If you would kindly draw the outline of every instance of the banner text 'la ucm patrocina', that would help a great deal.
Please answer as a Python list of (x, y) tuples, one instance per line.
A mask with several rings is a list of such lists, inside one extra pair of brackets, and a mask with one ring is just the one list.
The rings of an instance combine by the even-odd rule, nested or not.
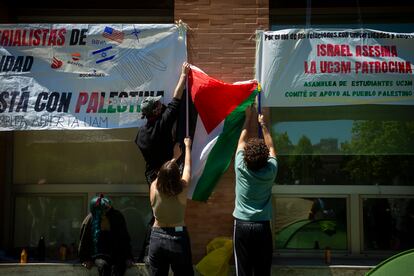
[(279, 107), (347, 105), (370, 104), (381, 104), (414, 105), (413, 89), (414, 33), (405, 34), (363, 29), (338, 31), (313, 29), (302, 30), (296, 29), (288, 29), (279, 31), (258, 32), (258, 37), (256, 55), (256, 77), (262, 85), (264, 93), (263, 105)]
[(150, 95), (162, 95), (164, 104), (169, 102), (181, 72), (181, 65), (186, 59), (186, 37), (184, 27), (171, 24), (138, 25), (126, 24), (19, 24), (15, 25), (0, 25), (0, 130), (74, 129), (119, 128), (135, 127), (142, 124), (140, 108), (140, 104), (144, 97)]

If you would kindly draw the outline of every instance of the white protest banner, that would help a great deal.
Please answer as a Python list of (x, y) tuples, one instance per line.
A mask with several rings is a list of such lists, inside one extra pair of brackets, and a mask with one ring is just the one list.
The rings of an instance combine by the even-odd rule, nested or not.
[(146, 95), (161, 95), (164, 103), (169, 103), (181, 72), (181, 64), (187, 60), (185, 27), (171, 24), (16, 24), (14, 25), (0, 25), (0, 130), (80, 129), (117, 128), (137, 127), (145, 122), (141, 120), (140, 103)]
[(386, 32), (364, 29), (342, 30), (338, 31), (314, 29), (287, 29), (279, 31), (257, 32), (258, 37), (256, 51), (256, 78), (261, 83), (264, 93), (262, 102), (264, 106), (285, 107), (294, 107), (372, 104), (414, 105), (413, 89), (414, 33), (407, 34)]

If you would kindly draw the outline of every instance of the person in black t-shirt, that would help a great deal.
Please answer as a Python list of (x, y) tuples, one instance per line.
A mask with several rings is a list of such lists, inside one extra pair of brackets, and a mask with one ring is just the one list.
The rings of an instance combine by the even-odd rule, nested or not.
[(182, 66), (182, 72), (174, 92), (172, 101), (166, 106), (160, 102), (161, 96), (155, 97), (146, 97), (141, 104), (141, 110), (143, 117), (147, 119), (146, 124), (139, 129), (135, 142), (138, 146), (146, 162), (146, 169), (145, 173), (148, 186), (151, 185), (152, 181), (156, 179), (159, 168), (167, 161), (172, 159), (173, 155), (173, 149), (175, 142), (172, 132), (172, 128), (178, 116), (180, 101), (181, 100), (185, 83), (186, 77), (190, 69), (190, 65), (185, 62)]
[[(146, 163), (146, 168), (145, 173), (147, 184), (150, 186), (153, 181), (157, 178), (158, 171), (165, 162), (173, 158), (174, 147), (175, 143), (172, 131), (173, 126), (178, 117), (180, 101), (182, 97), (187, 74), (190, 70), (190, 66), (187, 62), (183, 62), (181, 74), (174, 92), (172, 101), (166, 106), (160, 102), (161, 96), (155, 97), (146, 97), (141, 104), (141, 111), (143, 116), (147, 121), (145, 125), (140, 127), (135, 141), (141, 152)], [(148, 253), (148, 247), (151, 228), (155, 218), (153, 216), (147, 228), (147, 235), (144, 243), (144, 247), (139, 258), (140, 261), (146, 261), (145, 257)]]

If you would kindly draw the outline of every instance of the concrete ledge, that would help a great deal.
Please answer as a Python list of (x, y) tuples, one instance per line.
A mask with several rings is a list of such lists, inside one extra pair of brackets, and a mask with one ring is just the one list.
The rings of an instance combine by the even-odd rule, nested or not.
[(313, 275), (322, 276), (364, 276), (373, 266), (350, 266), (334, 265), (329, 266), (272, 266), (272, 275), (283, 276), (298, 276), (309, 275), (315, 276)]
[[(76, 275), (83, 276), (96, 276), (99, 274), (95, 266), (89, 270), (83, 267), (79, 264), (50, 263), (29, 263), (25, 264), (0, 264), (0, 275), (15, 276), (21, 276), (21, 274), (33, 276), (57, 275), (62, 276)], [(150, 275), (145, 265), (141, 264), (137, 264), (127, 270), (124, 276), (141, 275)]]
[[(0, 275), (15, 276), (20, 276), (23, 274), (29, 276), (57, 275), (62, 276), (76, 275), (83, 276), (97, 276), (98, 273), (95, 267), (90, 270), (85, 269), (78, 264), (52, 263), (32, 263), (24, 264), (9, 263), (5, 264), (0, 264)], [(277, 265), (272, 266), (272, 275), (283, 276), (301, 276), (305, 275), (332, 276), (362, 276), (372, 268), (372, 266), (343, 266), (339, 265), (323, 266), (299, 266), (293, 265), (289, 266)], [(147, 267), (143, 264), (136, 264), (126, 272), (125, 276), (141, 275), (146, 276), (150, 275)], [(232, 266), (228, 275), (235, 275), (234, 266)], [(171, 272), (170, 275), (174, 275)], [(200, 275), (197, 272), (196, 275)]]

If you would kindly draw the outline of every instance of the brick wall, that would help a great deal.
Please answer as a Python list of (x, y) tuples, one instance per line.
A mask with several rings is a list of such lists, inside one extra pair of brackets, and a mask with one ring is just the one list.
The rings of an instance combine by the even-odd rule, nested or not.
[[(188, 45), (188, 61), (197, 66), (211, 76), (226, 82), (232, 82), (250, 79), (254, 78), (255, 48), (255, 30), (260, 29), (268, 29), (269, 23), (269, 5), (268, 0), (175, 0), (174, 15), (175, 20), (181, 20), (189, 26), (187, 39)], [(234, 207), (234, 173), (233, 164), (220, 181), (212, 196), (206, 203), (194, 202), (190, 201), (187, 208), (186, 221), (191, 237), (194, 264), (198, 262), (205, 254), (205, 248), (209, 241), (218, 236), (232, 236), (233, 222), (232, 212)]]

